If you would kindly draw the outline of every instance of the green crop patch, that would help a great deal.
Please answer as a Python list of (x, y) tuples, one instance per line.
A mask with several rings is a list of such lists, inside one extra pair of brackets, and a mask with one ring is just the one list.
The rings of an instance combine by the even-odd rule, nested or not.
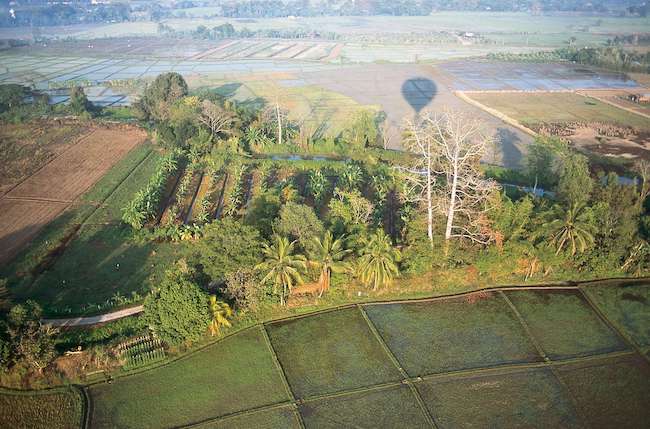
[(641, 347), (650, 346), (650, 283), (638, 284), (629, 284), (624, 283), (614, 286), (601, 286), (585, 287), (585, 291), (606, 317), (616, 324), (635, 342)]
[(506, 293), (528, 325), (532, 334), (537, 340), (546, 354), (552, 359), (562, 359), (623, 350), (625, 346), (621, 338), (606, 325), (598, 316), (584, 299), (578, 291), (511, 291)]
[(403, 385), (380, 390), (375, 390), (340, 396), (321, 400), (311, 401), (301, 405), (300, 410), (306, 428), (340, 428), (344, 427), (361, 428), (396, 428), (400, 427), (417, 428), (425, 428), (430, 427), (422, 409), (408, 386)]
[(416, 384), (417, 388), (439, 427), (532, 427), (561, 428), (581, 427), (577, 414), (566, 391), (548, 368), (531, 369), (470, 376), (452, 376), (429, 380)]
[(204, 350), (179, 361), (148, 371), (114, 380), (112, 384), (102, 384), (91, 386), (90, 391), (93, 401), (91, 427), (167, 427), (184, 425), (209, 419), (252, 408), (280, 403), (289, 399), (283, 385), (281, 375), (273, 361), (272, 355), (259, 328), (253, 328), (234, 335)]
[(133, 232), (126, 225), (88, 225), (81, 229), (79, 236), (72, 241), (50, 270), (45, 272), (33, 284), (18, 291), (17, 296), (34, 299), (49, 309), (55, 309), (64, 315), (68, 309), (71, 313), (82, 313), (89, 314), (110, 307), (120, 296), (129, 298), (134, 291), (142, 295), (148, 291), (149, 282), (154, 282), (160, 278), (173, 261), (179, 259), (185, 244), (165, 242), (161, 243), (151, 242), (140, 243), (133, 240)]
[(286, 429), (300, 429), (300, 423), (294, 406), (287, 406), (285, 407), (259, 411), (253, 413), (226, 418), (201, 425), (200, 428), (219, 429), (247, 429), (251, 428), (260, 429), (275, 429), (279, 428)]
[(470, 302), (465, 297), (438, 301), (402, 304), (368, 305), (364, 307), (368, 315), (395, 356), (410, 376), (417, 376), (427, 374), (512, 363), (540, 361), (541, 359), (520, 323), (505, 301), (498, 296), (492, 295)]
[(86, 222), (90, 224), (117, 223), (121, 222), (122, 210), (139, 190), (145, 185), (156, 169), (159, 160), (162, 156), (157, 152), (153, 152), (134, 170), (128, 176), (106, 200), (102, 206), (101, 205)]
[(83, 401), (80, 392), (75, 389), (56, 389), (52, 391), (16, 392), (0, 390), (0, 428), (27, 428), (62, 429), (82, 427)]
[(400, 374), (375, 337), (358, 309), (350, 308), (267, 325), (267, 330), (274, 348), (283, 367), (290, 385), (296, 397), (301, 398), (400, 380)]
[(563, 365), (558, 368), (560, 376), (570, 391), (577, 404), (579, 410), (591, 428), (639, 428), (646, 427), (650, 421), (650, 382), (650, 367), (647, 362), (637, 356), (628, 356), (623, 358), (609, 359)]

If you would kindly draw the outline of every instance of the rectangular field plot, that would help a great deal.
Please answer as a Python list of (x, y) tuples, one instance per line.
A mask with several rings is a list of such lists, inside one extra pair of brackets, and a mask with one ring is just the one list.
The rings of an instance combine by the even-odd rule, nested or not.
[(578, 291), (510, 291), (505, 294), (513, 303), (520, 313), (543, 350), (552, 359), (563, 359), (602, 353), (624, 350), (626, 347), (621, 338), (606, 325), (590, 307)]
[(267, 331), (296, 398), (302, 398), (399, 380), (400, 374), (373, 334), (362, 315), (357, 308), (350, 308), (267, 325)]
[(256, 327), (239, 333), (180, 360), (152, 370), (114, 380), (112, 384), (93, 385), (89, 390), (93, 401), (91, 427), (174, 427), (201, 421), (252, 408), (284, 402), (288, 400), (281, 376), (260, 328)]
[(468, 93), (469, 97), (488, 107), (495, 109), (524, 124), (534, 125), (544, 122), (601, 122), (610, 123), (622, 126), (628, 126), (643, 130), (650, 130), (650, 120), (641, 116), (615, 107), (592, 98), (586, 97), (572, 93)]
[(585, 291), (606, 317), (614, 323), (637, 344), (642, 347), (650, 346), (650, 283), (638, 284), (628, 284), (624, 282), (618, 285), (608, 286), (602, 286), (596, 285), (584, 288)]
[(140, 131), (126, 131), (103, 129), (97, 129), (84, 137), (72, 147), (7, 194), (12, 197), (30, 197), (54, 199), (66, 201), (72, 201), (87, 189), (100, 178), (118, 161), (135, 146), (144, 141), (146, 135)]
[(520, 323), (505, 301), (498, 296), (492, 295), (489, 298), (470, 303), (464, 298), (418, 303), (375, 305), (368, 305), (364, 308), (386, 343), (400, 363), (410, 376), (418, 376), (427, 374), (512, 363), (537, 361), (541, 359)]
[(35, 428), (64, 429), (82, 427), (83, 405), (82, 395), (78, 390), (70, 388), (62, 388), (48, 391), (24, 392), (14, 392), (0, 390), (0, 428)]
[(595, 361), (563, 365), (558, 368), (560, 377), (568, 388), (577, 404), (578, 408), (590, 427), (597, 428), (647, 428), (650, 421), (650, 366), (642, 358), (635, 356), (613, 359), (603, 359)]
[(301, 428), (297, 411), (294, 406), (284, 406), (284, 407), (268, 410), (259, 411), (249, 414), (230, 417), (200, 425), (200, 429), (247, 429), (251, 428), (260, 429), (299, 429)]
[(529, 428), (566, 428), (581, 427), (577, 414), (566, 391), (547, 367), (534, 369), (469, 376), (446, 376), (442, 378), (429, 380), (415, 384), (438, 427), (447, 428), (473, 427), (478, 428), (510, 428), (514, 427)]
[(383, 389), (357, 393), (319, 400), (309, 401), (299, 407), (306, 428), (398, 428), (426, 428), (430, 427), (423, 411), (410, 388), (405, 385)]

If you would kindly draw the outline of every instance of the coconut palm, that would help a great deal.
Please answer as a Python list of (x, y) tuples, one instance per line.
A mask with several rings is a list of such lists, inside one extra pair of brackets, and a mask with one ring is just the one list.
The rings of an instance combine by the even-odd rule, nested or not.
[(549, 238), (549, 244), (556, 248), (556, 254), (560, 253), (567, 248), (572, 256), (578, 252), (582, 253), (595, 243), (593, 234), (596, 232), (596, 228), (592, 221), (590, 213), (586, 211), (584, 205), (578, 204), (565, 209), (559, 216), (555, 215), (554, 219), (541, 225), (541, 233)]
[(382, 230), (378, 230), (369, 237), (363, 240), (363, 244), (357, 268), (357, 273), (361, 281), (367, 286), (372, 285), (374, 291), (380, 287), (390, 283), (395, 276), (399, 275), (398, 263), (401, 258), (399, 250), (393, 247), (389, 237)]
[(217, 300), (216, 296), (212, 295), (209, 299), (209, 305), (211, 317), (211, 321), (209, 327), (212, 336), (220, 334), (220, 330), (222, 326), (230, 327), (231, 325), (228, 319), (233, 316), (233, 312), (230, 306), (225, 302)]
[(255, 269), (267, 272), (262, 282), (270, 280), (273, 282), (274, 291), (277, 293), (277, 288), (281, 286), (281, 304), (284, 305), (286, 296), (291, 290), (294, 284), (302, 284), (303, 282), (300, 272), (306, 270), (305, 256), (293, 254), (296, 241), (290, 242), (287, 238), (276, 235), (273, 236), (273, 245), (264, 244), (263, 249), (263, 253), (265, 257), (265, 261), (257, 265)]
[(344, 243), (342, 238), (334, 239), (331, 232), (327, 231), (322, 239), (318, 237), (314, 237), (313, 242), (313, 252), (310, 256), (310, 263), (320, 268), (319, 284), (321, 288), (319, 297), (323, 291), (329, 289), (331, 276), (331, 272), (338, 272), (344, 268), (342, 259), (352, 251), (344, 248)]

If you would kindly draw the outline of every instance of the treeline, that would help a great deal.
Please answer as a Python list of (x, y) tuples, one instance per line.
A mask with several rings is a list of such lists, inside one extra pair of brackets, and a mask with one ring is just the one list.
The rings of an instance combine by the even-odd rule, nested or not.
[(334, 0), (325, 2), (304, 0), (283, 1), (279, 0), (262, 0), (242, 1), (234, 0), (222, 4), (212, 1), (186, 1), (166, 5), (155, 2), (131, 4), (127, 3), (93, 4), (89, 2), (76, 2), (53, 4), (44, 1), (8, 5), (8, 1), (0, 6), (0, 27), (21, 26), (49, 26), (87, 23), (136, 21), (149, 20), (158, 21), (171, 18), (184, 18), (189, 16), (184, 10), (199, 7), (214, 7), (214, 12), (203, 14), (204, 18), (222, 17), (237, 18), (267, 18), (297, 16), (368, 16), (379, 15), (402, 16), (425, 16), (438, 11), (462, 11), (523, 12), (537, 13), (548, 12), (617, 13), (643, 16), (647, 16), (648, 5), (640, 1), (630, 0), (622, 3), (614, 1), (558, 0), (368, 0), (364, 1)]
[[(199, 25), (194, 31), (188, 32), (192, 38), (204, 40), (218, 40), (228, 38), (268, 38), (291, 39), (322, 38), (330, 40), (338, 40), (341, 36), (334, 32), (319, 32), (312, 30), (299, 28), (293, 29), (265, 29), (251, 30), (245, 27), (241, 29), (235, 29), (233, 25), (229, 23), (219, 25), (209, 28), (204, 25)], [(166, 24), (158, 23), (158, 34), (170, 37), (183, 37), (189, 34), (184, 31), (178, 31)]]
[(650, 73), (650, 52), (644, 53), (627, 50), (621, 47), (611, 46), (606, 47), (589, 47), (577, 49), (572, 47), (563, 48), (552, 51), (543, 51), (527, 53), (494, 53), (488, 54), (487, 59), (512, 62), (539, 62), (570, 61), (581, 64), (594, 66), (612, 70), (627, 72), (633, 72)]
[(63, 4), (35, 4), (31, 3), (26, 5), (16, 5), (0, 7), (0, 27), (45, 26), (53, 26), (86, 23), (121, 22), (131, 20), (131, 7), (125, 3), (102, 4), (96, 5), (75, 3)]

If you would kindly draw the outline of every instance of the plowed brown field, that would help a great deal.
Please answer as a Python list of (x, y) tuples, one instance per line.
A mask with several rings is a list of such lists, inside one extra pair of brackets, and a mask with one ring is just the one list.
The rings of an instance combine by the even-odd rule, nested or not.
[(112, 166), (137, 145), (145, 141), (146, 133), (134, 128), (95, 128), (72, 146), (14, 188), (0, 199), (0, 263), (5, 263), (33, 238), (42, 227), (56, 217), (108, 171)]

